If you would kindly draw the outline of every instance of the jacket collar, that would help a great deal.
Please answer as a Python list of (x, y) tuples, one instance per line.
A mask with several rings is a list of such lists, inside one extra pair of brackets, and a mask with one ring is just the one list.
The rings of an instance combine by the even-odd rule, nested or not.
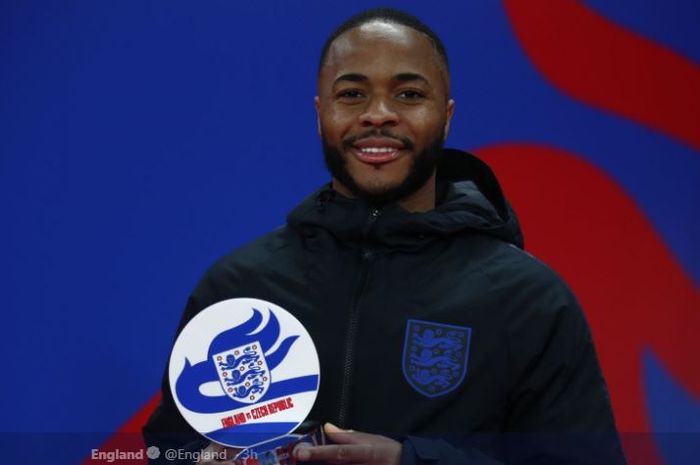
[(352, 244), (365, 244), (403, 249), (417, 247), (429, 240), (452, 235), (476, 233), (492, 236), (523, 248), (523, 236), (514, 212), (510, 207), (492, 170), (482, 161), (468, 153), (452, 149), (445, 149), (437, 169), (437, 204), (435, 209), (427, 212), (415, 213), (407, 212), (396, 204), (385, 205), (376, 218), (372, 215), (373, 207), (362, 200), (345, 198), (326, 185), (310, 196), (289, 214), (288, 223), (291, 228), (299, 231), (304, 235), (315, 234), (319, 228), (330, 233), (341, 241)]

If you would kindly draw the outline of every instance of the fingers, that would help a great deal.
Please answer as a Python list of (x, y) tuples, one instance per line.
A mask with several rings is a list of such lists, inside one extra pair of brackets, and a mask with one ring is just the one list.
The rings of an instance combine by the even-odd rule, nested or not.
[(345, 430), (340, 428), (333, 424), (329, 422), (324, 423), (324, 431), (327, 433), (338, 433), (349, 432), (353, 432), (355, 431), (351, 429)]
[(311, 446), (298, 449), (294, 451), (295, 458), (301, 462), (313, 461), (335, 464), (396, 465), (400, 464), (401, 448), (401, 443), (384, 436), (341, 429), (330, 423), (326, 423), (323, 428), (328, 437), (334, 444), (321, 446)]
[(331, 423), (324, 423), (324, 431), (331, 442), (338, 444), (357, 444), (367, 442), (365, 438), (366, 434), (356, 432), (353, 430), (345, 430), (338, 427)]

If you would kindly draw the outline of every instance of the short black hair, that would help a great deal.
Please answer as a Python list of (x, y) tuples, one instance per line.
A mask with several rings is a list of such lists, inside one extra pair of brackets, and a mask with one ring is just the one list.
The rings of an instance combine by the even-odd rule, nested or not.
[(331, 45), (337, 38), (345, 32), (358, 26), (378, 20), (384, 22), (406, 26), (424, 34), (430, 39), (438, 55), (444, 64), (445, 70), (449, 76), (449, 66), (447, 52), (443, 43), (436, 33), (416, 17), (401, 10), (390, 8), (372, 8), (359, 13), (351, 17), (340, 25), (327, 39), (322, 49), (318, 69), (319, 74), (325, 62)]

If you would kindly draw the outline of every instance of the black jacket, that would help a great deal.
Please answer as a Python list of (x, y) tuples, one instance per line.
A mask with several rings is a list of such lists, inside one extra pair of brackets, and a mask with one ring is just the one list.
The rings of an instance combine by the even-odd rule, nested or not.
[[(287, 225), (222, 258), (208, 271), (190, 297), (180, 328), (203, 308), (221, 300), (238, 297), (252, 297), (271, 301), (294, 313), (311, 334), (320, 356), (322, 384), (310, 418), (365, 432), (394, 435), (404, 441), (403, 462), (443, 460), (447, 463), (476, 463), (472, 441), (497, 459), (514, 463), (535, 457), (583, 455), (579, 438), (596, 445), (606, 457), (602, 463), (619, 463), (621, 459), (607, 391), (584, 316), (571, 291), (549, 267), (522, 250), (523, 240), (518, 223), (489, 167), (471, 155), (447, 149), (438, 169), (437, 207), (427, 213), (409, 213), (394, 204), (379, 210), (359, 200), (345, 199), (326, 186), (305, 200), (289, 215)], [(417, 390), (408, 380), (405, 346), (409, 319), (471, 329), (466, 353), (460, 352), (454, 361), (466, 364), (466, 376), (447, 378), (449, 391), (439, 396)], [(168, 446), (163, 432), (191, 431), (175, 408), (165, 376), (162, 402), (144, 429), (148, 445)], [(566, 451), (552, 451), (552, 443), (560, 444), (572, 440)]]

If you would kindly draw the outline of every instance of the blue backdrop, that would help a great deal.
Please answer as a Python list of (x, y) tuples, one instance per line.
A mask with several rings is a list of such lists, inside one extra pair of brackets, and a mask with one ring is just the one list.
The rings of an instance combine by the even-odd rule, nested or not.
[[(179, 316), (190, 290), (210, 263), (226, 252), (282, 224), (289, 209), (328, 178), (322, 163), (313, 106), (317, 57), (326, 36), (346, 17), (378, 2), (284, 1), (78, 1), (60, 2), (5, 0), (0, 7), (0, 188), (3, 216), (1, 235), (4, 370), (0, 403), (0, 427), (6, 444), (27, 444), (63, 463), (78, 463), (141, 410), (157, 392)], [(628, 230), (629, 237), (652, 237), (640, 246), (667, 260), (623, 292), (633, 293), (669, 278), (669, 285), (654, 294), (675, 306), (632, 309), (671, 322), (666, 332), (650, 336), (641, 329), (633, 357), (639, 368), (630, 379), (617, 380), (612, 372), (630, 361), (616, 358), (615, 331), (591, 321), (621, 427), (627, 431), (700, 432), (700, 377), (696, 357), (700, 352), (696, 339), (676, 334), (675, 327), (697, 334), (699, 327), (700, 147), (700, 3), (694, 0), (536, 1), (457, 0), (441, 2), (383, 2), (416, 13), (443, 38), (450, 54), (456, 112), (448, 145), (491, 155), (527, 224), (529, 190), (516, 188), (527, 172), (507, 173), (517, 146), (552, 148), (572, 156), (612, 182), (650, 232)], [(578, 293), (607, 299), (606, 289), (588, 290), (578, 268), (564, 274)], [(655, 443), (660, 463), (682, 463), (660, 434)], [(553, 239), (531, 227), (535, 253), (545, 255)], [(595, 63), (639, 71), (635, 66), (650, 64), (626, 84), (614, 80), (622, 74)], [(616, 100), (616, 85), (634, 89), (650, 75), (655, 78), (637, 94)], [(554, 164), (519, 158), (524, 170), (547, 174)], [(630, 62), (605, 58), (618, 45)], [(584, 85), (599, 80), (611, 83), (610, 93)], [(641, 403), (625, 405), (626, 392), (640, 392)], [(556, 248), (548, 262), (572, 260)], [(626, 321), (625, 331), (637, 332), (637, 316)], [(588, 75), (576, 77), (576, 62), (585, 63)], [(578, 31), (590, 39), (590, 47), (573, 37)], [(584, 201), (592, 192), (574, 192)]]

